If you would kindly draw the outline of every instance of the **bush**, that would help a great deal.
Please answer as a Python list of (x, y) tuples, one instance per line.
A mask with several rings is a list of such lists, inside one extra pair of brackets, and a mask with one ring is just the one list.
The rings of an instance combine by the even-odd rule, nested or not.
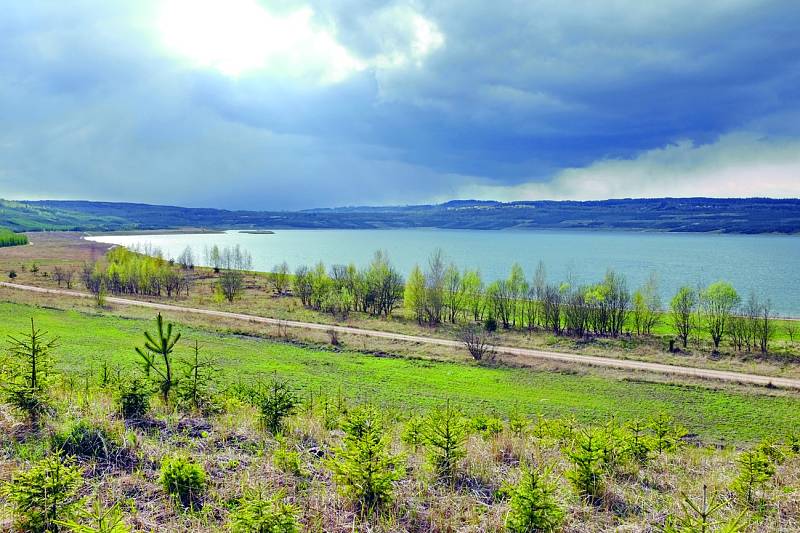
[(297, 516), (301, 510), (297, 507), (284, 502), (282, 492), (269, 499), (264, 499), (260, 494), (251, 492), (240, 501), (238, 506), (231, 514), (229, 520), (229, 528), (234, 533), (296, 533), (300, 531), (300, 527)]
[(728, 520), (720, 519), (719, 516), (726, 506), (724, 501), (720, 501), (715, 493), (708, 498), (707, 488), (704, 484), (701, 502), (695, 502), (687, 496), (684, 496), (681, 506), (683, 510), (682, 516), (668, 516), (663, 529), (664, 533), (695, 533), (699, 532), (720, 533), (739, 533), (746, 528), (745, 514), (742, 513)]
[(760, 450), (756, 449), (743, 452), (737, 461), (739, 465), (739, 474), (733, 483), (733, 489), (742, 500), (748, 505), (754, 505), (757, 501), (757, 496), (758, 490), (771, 480), (775, 473), (775, 466), (767, 455)]
[(786, 458), (786, 454), (783, 448), (777, 441), (769, 439), (764, 439), (753, 449), (763, 454), (773, 463), (777, 465), (783, 463)]
[(37, 425), (43, 416), (47, 415), (51, 415), (55, 412), (50, 402), (50, 398), (46, 391), (42, 389), (35, 389), (23, 386), (13, 385), (3, 390), (5, 403), (18, 412), (24, 414), (33, 425)]
[(564, 511), (559, 506), (555, 498), (555, 485), (549, 478), (549, 472), (542, 473), (526, 468), (522, 470), (522, 476), (518, 485), (509, 489), (511, 497), (509, 504), (509, 512), (506, 518), (506, 527), (510, 532), (523, 533), (534, 531), (548, 532), (558, 530), (565, 517)]
[(161, 485), (168, 494), (176, 498), (184, 508), (196, 509), (200, 507), (201, 497), (206, 487), (206, 475), (202, 466), (183, 456), (174, 456), (172, 457), (165, 457), (162, 461), (160, 480)]
[(484, 330), (478, 326), (471, 324), (461, 328), (458, 334), (458, 338), (464, 345), (469, 353), (475, 361), (493, 361), (497, 355), (493, 344), (494, 338), (493, 334)]
[(217, 361), (211, 357), (200, 355), (199, 343), (195, 342), (193, 356), (179, 362), (183, 368), (183, 375), (177, 385), (176, 393), (178, 406), (184, 410), (191, 410), (198, 411), (204, 414), (212, 414), (221, 412), (221, 406), (218, 399), (217, 388), (217, 376), (220, 371)]
[(643, 465), (649, 461), (654, 447), (654, 440), (647, 432), (648, 427), (643, 421), (635, 420), (627, 424), (627, 434), (625, 435), (624, 450), (625, 455), (638, 464)]
[(790, 453), (795, 454), (800, 454), (800, 433), (792, 433), (787, 438), (787, 446)]
[(120, 412), (125, 419), (134, 420), (141, 419), (145, 417), (150, 407), (150, 399), (152, 395), (152, 391), (145, 381), (135, 378), (122, 386), (118, 398), (118, 404)]
[(38, 424), (43, 415), (50, 413), (48, 373), (52, 364), (51, 352), (57, 345), (57, 338), (47, 339), (47, 334), (36, 328), (32, 317), (30, 333), (23, 333), (18, 336), (9, 336), (9, 345), (10, 359), (5, 365), (4, 373), (9, 374), (2, 385), (2, 390), (5, 402), (15, 409), (25, 414), (32, 424)]
[(573, 468), (566, 472), (566, 476), (572, 483), (578, 493), (592, 502), (598, 501), (602, 493), (604, 487), (606, 447), (602, 434), (595, 428), (581, 432), (576, 438), (571, 447), (566, 451), (566, 455), (573, 464)]
[(22, 470), (13, 475), (11, 480), (3, 487), (2, 494), (13, 507), (18, 526), (22, 531), (40, 532), (55, 531), (59, 529), (58, 522), (72, 518), (81, 501), (77, 494), (83, 482), (81, 468), (74, 464), (73, 459), (64, 459), (60, 454), (48, 456), (29, 467)]
[(686, 434), (685, 430), (667, 415), (661, 414), (652, 421), (650, 426), (654, 435), (654, 450), (660, 453), (662, 453), (676, 450), (681, 441), (680, 439)]
[(405, 423), (401, 437), (402, 442), (412, 447), (416, 451), (419, 446), (424, 443), (424, 419), (418, 416), (413, 416)]
[(282, 445), (276, 449), (273, 455), (273, 465), (284, 473), (299, 477), (304, 477), (307, 473), (303, 465), (298, 451), (289, 449), (284, 445)]
[(87, 420), (81, 420), (67, 425), (61, 432), (55, 434), (52, 439), (52, 447), (69, 456), (74, 456), (85, 459), (95, 459), (103, 461), (108, 461), (117, 456), (121, 447), (119, 440), (113, 437), (104, 427), (92, 425)]
[(124, 521), (119, 502), (108, 508), (104, 507), (101, 499), (98, 493), (90, 509), (84, 509), (77, 511), (80, 518), (78, 521), (68, 521), (60, 523), (74, 533), (130, 533), (131, 530)]
[(484, 328), (487, 332), (492, 333), (496, 332), (498, 327), (497, 320), (493, 317), (489, 317), (485, 319), (484, 324)]
[(425, 439), (429, 452), (429, 461), (439, 476), (448, 479), (453, 479), (459, 462), (466, 454), (465, 446), (467, 437), (467, 424), (461, 413), (451, 407), (449, 403), (443, 408), (435, 410), (428, 415), (425, 425)]
[(500, 434), (503, 430), (503, 422), (498, 418), (481, 415), (473, 419), (471, 423), (473, 430), (481, 434), (485, 438), (493, 438)]
[(522, 414), (514, 410), (510, 416), (509, 421), (509, 428), (515, 436), (523, 436), (527, 430), (529, 425), (529, 420)]
[(257, 407), (260, 412), (260, 421), (262, 426), (274, 435), (280, 433), (283, 428), (283, 420), (294, 412), (299, 402), (297, 397), (286, 383), (274, 379), (267, 390), (256, 390), (253, 396)]
[(333, 478), (342, 494), (357, 501), (368, 510), (373, 510), (391, 499), (393, 488), (393, 483), (403, 475), (404, 470), (399, 464), (399, 458), (388, 453), (388, 438), (376, 412), (371, 408), (361, 408), (352, 412), (344, 424), (345, 438), (342, 446), (335, 451), (333, 459), (328, 463), (333, 473)]

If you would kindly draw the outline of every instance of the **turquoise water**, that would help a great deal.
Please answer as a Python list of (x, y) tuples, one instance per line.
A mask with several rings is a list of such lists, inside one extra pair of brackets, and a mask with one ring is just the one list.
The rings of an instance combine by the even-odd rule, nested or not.
[(657, 274), (662, 294), (666, 297), (682, 285), (704, 285), (719, 279), (730, 281), (745, 298), (751, 289), (769, 297), (779, 314), (800, 316), (800, 237), (795, 236), (555, 231), (488, 231), (421, 229), (399, 229), (395, 230), (276, 230), (274, 234), (248, 234), (231, 231), (221, 234), (155, 235), (122, 235), (91, 237), (97, 241), (118, 244), (130, 247), (147, 243), (161, 249), (165, 257), (177, 257), (186, 246), (192, 246), (197, 263), (202, 264), (204, 247), (240, 245), (252, 254), (254, 269), (267, 271), (284, 260), (293, 268), (322, 260), (326, 265), (354, 262), (359, 266), (367, 264), (376, 249), (387, 250), (394, 264), (406, 275), (416, 262), (424, 265), (429, 254), (439, 246), (450, 260), (463, 268), (479, 268), (486, 280), (505, 277), (514, 262), (519, 262), (530, 279), (540, 259), (546, 264), (549, 282), (560, 281), (570, 277), (579, 283), (594, 281), (602, 277), (607, 268), (612, 268), (625, 274), (632, 288), (642, 284), (652, 271)]

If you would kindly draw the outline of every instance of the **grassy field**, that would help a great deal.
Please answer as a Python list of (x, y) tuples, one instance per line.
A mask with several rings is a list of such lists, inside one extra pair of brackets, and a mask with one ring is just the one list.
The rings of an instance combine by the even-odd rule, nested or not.
[[(235, 520), (254, 506), (272, 513), (284, 502), (288, 520), (297, 526), (266, 530), (284, 532), (347, 533), (510, 532), (509, 521), (526, 470), (544, 473), (552, 486), (547, 497), (562, 516), (554, 530), (572, 533), (619, 531), (646, 533), (665, 530), (666, 523), (689, 524), (686, 498), (699, 503), (705, 486), (720, 502), (712, 521), (740, 523), (740, 533), (795, 532), (800, 526), (800, 395), (786, 391), (704, 382), (665, 383), (667, 376), (539, 364), (479, 366), (458, 350), (344, 336), (335, 348), (325, 332), (274, 331), (259, 325), (170, 312), (167, 317), (182, 335), (174, 356), (188, 359), (196, 340), (203, 354), (212, 355), (221, 368), (215, 393), (221, 409), (209, 412), (162, 401), (150, 392), (150, 408), (142, 419), (125, 419), (118, 404), (121, 386), (143, 373), (134, 349), (155, 326), (151, 309), (108, 305), (99, 309), (91, 299), (24, 293), (3, 287), (0, 292), (0, 338), (30, 332), (30, 322), (58, 339), (49, 388), (53, 409), (38, 426), (0, 402), (0, 487), (13, 493), (15, 482), (53, 462), (66, 438), (77, 469), (73, 498), (84, 497), (74, 507), (117, 513), (125, 527), (113, 531), (254, 531), (234, 528)], [(354, 449), (351, 421), (358, 420), (359, 405), (373, 405), (381, 439), (372, 448), (398, 468), (396, 479), (385, 488), (392, 496), (376, 510), (366, 511), (347, 480), (334, 472)], [(428, 435), (416, 444), (406, 438), (413, 419), (430, 436), (434, 411), (447, 405), (465, 415), (453, 477), (443, 479), (431, 462), (436, 452)], [(269, 383), (274, 378), (288, 382), (301, 401), (277, 435), (259, 423), (259, 410), (236, 393), (238, 384)], [(663, 452), (655, 446), (656, 425), (645, 425), (646, 458), (631, 456), (632, 422), (652, 420), (666, 414), (689, 433)], [(205, 474), (188, 508), (168, 493), (162, 481), (166, 466), (185, 460)], [(601, 439), (603, 460), (595, 465), (602, 484), (590, 499), (574, 480), (580, 464), (573, 454), (587, 443), (587, 434)], [(755, 453), (770, 474), (759, 482), (752, 501), (742, 493), (743, 458)], [(25, 531), (30, 513), (7, 498), (0, 498), (0, 531)], [(102, 252), (60, 242), (67, 261)], [(60, 507), (58, 514), (91, 526), (91, 516)], [(391, 327), (414, 328), (410, 323), (361, 319)], [(292, 300), (261, 297), (274, 306), (277, 300), (289, 314)], [(374, 465), (361, 454), (348, 465)], [(100, 376), (105, 364), (113, 377), (107, 384)], [(486, 420), (496, 420), (491, 433), (481, 427)], [(36, 284), (52, 285), (40, 275), (32, 278)], [(698, 531), (689, 526), (675, 531)]]
[[(219, 357), (227, 383), (267, 379), (274, 373), (292, 382), (305, 395), (342, 395), (357, 401), (370, 401), (403, 411), (432, 408), (450, 400), (470, 412), (490, 412), (506, 418), (514, 410), (528, 415), (573, 416), (582, 422), (617, 417), (622, 420), (668, 413), (706, 441), (735, 443), (750, 442), (784, 431), (798, 430), (800, 398), (789, 394), (772, 394), (708, 388), (695, 385), (671, 385), (601, 376), (514, 368), (488, 368), (463, 363), (376, 356), (275, 342), (256, 337), (228, 334), (182, 325), (183, 338), (178, 352), (185, 356), (196, 339), (204, 352)], [(137, 358), (133, 347), (142, 343), (142, 331), (152, 329), (153, 321), (41, 308), (3, 302), (0, 306), (0, 335), (4, 336), (25, 330), (33, 316), (37, 326), (60, 338), (56, 353), (59, 369), (81, 375), (96, 374), (105, 360), (110, 367), (133, 373)]]

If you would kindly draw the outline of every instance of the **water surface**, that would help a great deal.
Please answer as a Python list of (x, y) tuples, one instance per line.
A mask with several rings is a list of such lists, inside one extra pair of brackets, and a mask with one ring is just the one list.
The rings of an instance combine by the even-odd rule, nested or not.
[(360, 266), (367, 265), (375, 250), (384, 249), (405, 276), (416, 262), (424, 265), (429, 254), (438, 247), (444, 251), (449, 260), (464, 268), (479, 268), (486, 281), (506, 277), (513, 262), (519, 262), (530, 279), (539, 261), (545, 262), (549, 281), (561, 281), (569, 277), (579, 283), (597, 281), (609, 267), (624, 273), (632, 289), (643, 283), (651, 272), (656, 272), (663, 296), (672, 295), (680, 285), (704, 285), (719, 279), (731, 281), (744, 298), (752, 289), (769, 296), (779, 314), (800, 316), (800, 236), (758, 235), (507, 230), (491, 231), (426, 229), (396, 229), (392, 230), (275, 230), (275, 234), (249, 234), (236, 231), (214, 234), (122, 235), (90, 237), (93, 240), (132, 247), (147, 244), (161, 249), (165, 257), (177, 257), (187, 245), (193, 248), (197, 264), (203, 264), (203, 250), (216, 244), (221, 247), (238, 244), (252, 253), (254, 269), (266, 271), (284, 260), (293, 269), (302, 264), (311, 265), (321, 260), (327, 265), (353, 262)]

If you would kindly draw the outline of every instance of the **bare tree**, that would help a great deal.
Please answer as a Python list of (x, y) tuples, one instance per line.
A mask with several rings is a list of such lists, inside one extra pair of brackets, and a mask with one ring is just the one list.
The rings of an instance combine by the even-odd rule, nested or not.
[(428, 263), (428, 269), (425, 274), (425, 286), (426, 290), (425, 307), (425, 314), (429, 324), (433, 326), (441, 323), (444, 305), (445, 263), (444, 255), (441, 249), (437, 249), (430, 257)]
[(219, 263), (223, 268), (219, 275), (218, 285), (219, 289), (222, 294), (229, 302), (233, 302), (244, 290), (244, 271), (252, 269), (252, 259), (250, 253), (237, 245), (233, 247), (226, 247), (220, 251), (215, 247), (211, 250), (217, 250), (219, 257)]
[(775, 326), (773, 318), (773, 314), (771, 301), (768, 299), (760, 304), (760, 313), (757, 330), (757, 337), (759, 342), (759, 346), (762, 353), (768, 353), (769, 342), (774, 335), (775, 330)]
[(490, 310), (493, 317), (500, 320), (504, 329), (510, 328), (512, 323), (513, 301), (510, 283), (506, 280), (498, 280), (488, 286), (486, 292), (486, 298), (490, 306)]
[(71, 289), (72, 287), (75, 272), (74, 271), (69, 269), (65, 269), (62, 274), (63, 276), (63, 281), (65, 284), (67, 289)]
[(205, 253), (205, 259), (207, 264), (213, 267), (214, 273), (219, 273), (222, 266), (222, 256), (219, 248), (215, 243), (210, 250), (206, 248)]
[(458, 317), (462, 312), (465, 290), (463, 279), (460, 272), (455, 264), (451, 263), (446, 270), (444, 275), (445, 297), (445, 307), (447, 310), (447, 318), (451, 323), (455, 323)]
[[(540, 260), (537, 265), (531, 285), (532, 287), (535, 300), (541, 304), (544, 300), (547, 282), (546, 268), (543, 261)], [(539, 313), (538, 321), (541, 326), (547, 327), (547, 326), (544, 320), (544, 312)]]
[(97, 262), (92, 263), (84, 262), (81, 272), (81, 280), (87, 290), (91, 290), (92, 280), (95, 269)]
[(590, 309), (586, 302), (587, 289), (584, 287), (571, 288), (564, 296), (563, 309), (565, 330), (570, 334), (581, 337), (586, 333), (588, 326), (590, 315)]
[(748, 351), (750, 351), (749, 336), (750, 327), (748, 323), (748, 319), (744, 316), (735, 315), (729, 320), (728, 331), (728, 335), (732, 346), (740, 352), (742, 351), (746, 343)]
[(61, 287), (63, 282), (65, 281), (64, 276), (64, 270), (59, 266), (54, 266), (52, 272), (52, 279), (57, 282), (59, 288)]
[(741, 326), (741, 334), (743, 342), (748, 352), (756, 348), (758, 344), (760, 322), (761, 305), (755, 292), (751, 290), (748, 298), (742, 307), (740, 312)]
[(191, 246), (186, 246), (182, 253), (178, 256), (177, 263), (184, 269), (188, 270), (193, 269), (195, 264), (194, 256)]
[(790, 344), (794, 344), (794, 337), (797, 331), (797, 321), (790, 318), (786, 318), (784, 324), (784, 329), (790, 340)]
[(218, 281), (219, 290), (228, 302), (233, 302), (237, 296), (241, 294), (244, 289), (244, 276), (242, 272), (238, 270), (226, 269), (220, 273)]
[(552, 331), (553, 334), (558, 335), (561, 333), (562, 324), (561, 323), (561, 316), (562, 294), (558, 286), (549, 284), (545, 286), (542, 296), (543, 320), (544, 326)]
[(608, 327), (609, 331), (612, 336), (617, 336), (621, 333), (626, 321), (627, 315), (630, 305), (630, 294), (627, 288), (626, 278), (612, 270), (607, 271), (603, 284), (608, 288), (608, 300), (609, 318)]
[(354, 267), (348, 267), (346, 276), (352, 286), (348, 289), (354, 296), (359, 292), (364, 299), (363, 310), (377, 316), (382, 315), (388, 317), (397, 305), (403, 295), (404, 283), (402, 276), (391, 263), (387, 252), (379, 250), (375, 253), (369, 266), (363, 274), (357, 275)]
[(469, 324), (461, 329), (459, 333), (459, 339), (465, 346), (472, 357), (477, 361), (493, 361), (496, 356), (496, 350), (493, 344), (494, 336), (478, 325), (474, 324)]
[(270, 282), (276, 296), (281, 296), (287, 293), (290, 285), (290, 272), (288, 263), (285, 261), (280, 264), (274, 266), (270, 278)]

